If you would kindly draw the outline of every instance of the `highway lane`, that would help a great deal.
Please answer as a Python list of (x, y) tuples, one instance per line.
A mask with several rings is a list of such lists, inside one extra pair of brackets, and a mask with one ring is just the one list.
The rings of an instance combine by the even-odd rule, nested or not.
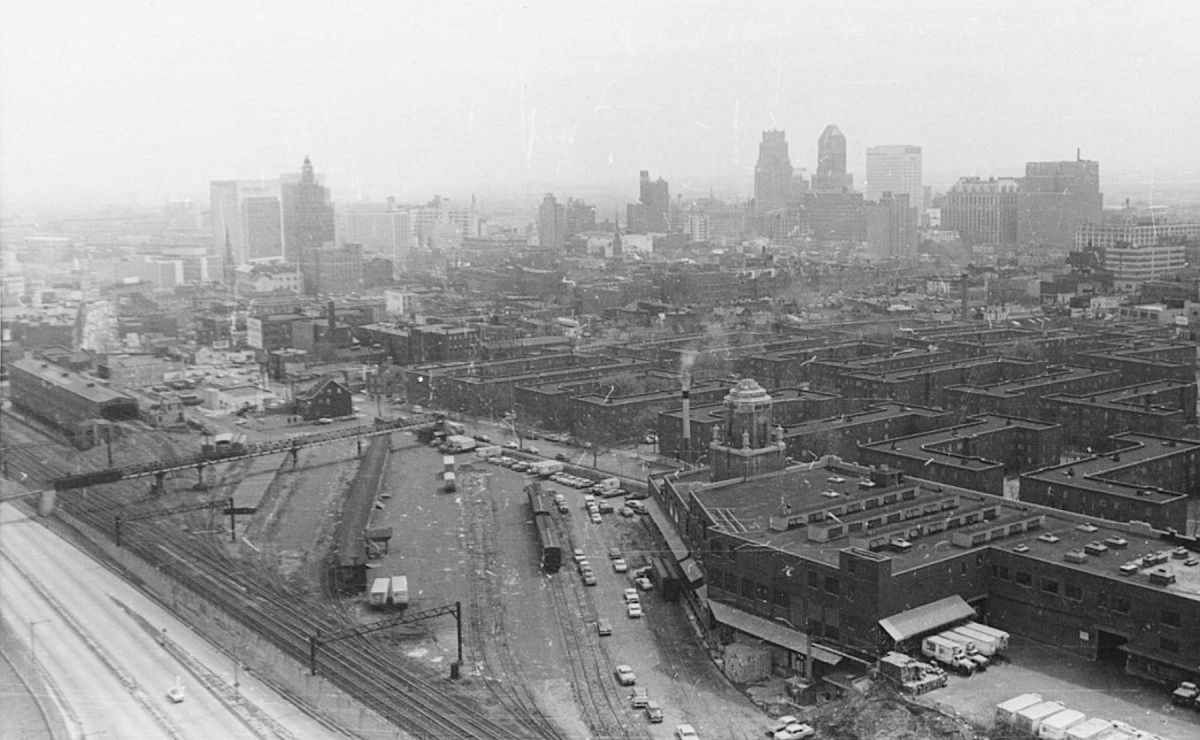
[[(234, 676), (234, 663), (162, 608), (64, 540), (9, 505), (0, 506), (0, 609), (14, 630), (28, 646), (32, 634), (37, 658), (58, 686), (59, 693), (81, 732), (106, 732), (109, 737), (135, 738), (164, 737), (185, 738), (330, 737), (332, 733), (244, 671)], [(256, 732), (155, 640), (121, 605), (167, 636), (199, 663), (230, 684), (237, 678), (243, 703), (258, 707), (277, 723), (278, 733), (258, 723)], [(185, 689), (186, 700), (178, 705), (167, 700), (166, 691), (179, 680)]]

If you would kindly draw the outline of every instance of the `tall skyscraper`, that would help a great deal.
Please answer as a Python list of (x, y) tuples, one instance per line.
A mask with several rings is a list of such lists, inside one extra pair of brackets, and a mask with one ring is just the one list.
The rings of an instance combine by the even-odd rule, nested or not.
[(665, 233), (670, 231), (670, 199), (668, 182), (659, 177), (655, 182), (650, 180), (649, 171), (641, 170), (639, 181), (639, 203), (643, 206), (647, 231)]
[(894, 195), (907, 194), (912, 208), (923, 207), (922, 165), (922, 147), (909, 145), (888, 145), (869, 147), (866, 152), (866, 200), (878, 202), (886, 191)]
[(979, 245), (1012, 246), (1017, 244), (1019, 181), (1009, 178), (983, 180), (976, 177), (963, 177), (946, 193), (941, 210), (942, 228), (957, 231), (964, 245), (969, 246)]
[(853, 177), (846, 172), (846, 154), (847, 150), (845, 137), (836, 125), (830, 124), (824, 130), (818, 140), (818, 160), (817, 171), (813, 178), (813, 190), (819, 192), (838, 192), (853, 189)]
[(303, 263), (307, 253), (322, 249), (327, 244), (333, 244), (335, 237), (335, 219), (328, 189), (318, 183), (310, 159), (305, 157), (298, 181), (288, 177), (281, 185), (283, 223), (282, 227), (284, 256), (288, 262)]
[(1102, 195), (1100, 191), (1099, 162), (1091, 160), (1082, 160), (1077, 151), (1077, 159), (1073, 161), (1041, 162), (1026, 162), (1025, 176), (1021, 179), (1018, 242), (1023, 245), (1043, 244), (1068, 250), (1073, 245), (1075, 235), (1083, 224), (1100, 223), (1102, 211)]
[(793, 199), (794, 171), (790, 160), (784, 131), (778, 130), (763, 131), (756, 165), (754, 182), (755, 214), (760, 217), (767, 213), (784, 207)]
[(538, 246), (544, 249), (555, 250), (562, 250), (565, 241), (566, 223), (565, 209), (562, 203), (558, 203), (554, 194), (547, 193), (538, 209)]
[(912, 208), (909, 193), (893, 194), (885, 191), (878, 199), (865, 204), (867, 233), (867, 244), (872, 256), (879, 259), (892, 258), (910, 258), (916, 256), (917, 233), (917, 209)]
[(232, 254), (235, 266), (245, 264), (248, 260), (283, 256), (282, 240), (281, 185), (280, 180), (228, 180), (212, 182), (210, 188), (210, 202), (213, 237), (212, 253), (217, 255)]

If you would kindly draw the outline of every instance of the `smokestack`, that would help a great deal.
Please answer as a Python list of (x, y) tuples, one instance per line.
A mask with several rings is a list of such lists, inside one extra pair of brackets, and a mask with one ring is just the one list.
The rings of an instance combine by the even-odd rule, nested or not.
[(682, 386), (681, 391), (682, 407), (683, 429), (683, 442), (685, 450), (690, 450), (690, 400), (689, 396), (690, 386), (690, 370), (684, 369), (682, 376)]
[(969, 307), (968, 292), (968, 279), (969, 277), (967, 273), (961, 273), (961, 321), (968, 321), (969, 319), (968, 311)]

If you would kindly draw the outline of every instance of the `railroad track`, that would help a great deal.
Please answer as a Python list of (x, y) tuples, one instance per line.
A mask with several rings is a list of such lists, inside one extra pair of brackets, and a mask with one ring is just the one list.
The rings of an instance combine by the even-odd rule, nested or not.
[(538, 706), (524, 679), (521, 669), (508, 647), (488, 638), (503, 638), (505, 633), (503, 601), (496, 584), (499, 571), (496, 555), (497, 551), (494, 502), (488, 494), (480, 476), (472, 473), (466, 482), (467, 497), (466, 516), (470, 535), (467, 541), (467, 564), (466, 583), (468, 595), (469, 639), (474, 654), (483, 665), (488, 678), (487, 686), (500, 703), (511, 710), (525, 713), (538, 722), (540, 738), (559, 738), (560, 734)]
[[(622, 694), (624, 687), (618, 687), (613, 674), (615, 667), (596, 631), (581, 623), (579, 616), (597, 614), (590, 592), (580, 579), (569, 573), (561, 572), (552, 579), (554, 610), (573, 675), (573, 685), (586, 722), (598, 738), (649, 738), (645, 729), (633, 723), (627, 708), (629, 704)], [(574, 550), (574, 542), (568, 527), (563, 525), (561, 515), (554, 512), (562, 538), (564, 554)], [(564, 568), (575, 568), (574, 559), (564, 558)]]
[[(492, 715), (445, 677), (394, 653), (389, 647), (367, 636), (322, 645), (319, 671), (335, 685), (397, 727), (419, 738), (479, 738), (483, 740), (559, 736), (547, 733), (542, 718), (509, 708)], [(285, 654), (302, 663), (308, 663), (308, 637), (319, 630), (329, 632), (341, 626), (332, 608), (322, 605), (297, 611), (294, 596), (272, 582), (242, 567), (210, 539), (184, 534), (173, 528), (141, 522), (126, 547), (266, 639)], [(117, 483), (60, 496), (60, 507), (102, 532), (112, 532), (114, 518), (140, 497), (141, 487)], [(69, 472), (61, 461), (74, 452), (26, 425), (22, 434), (38, 436), (54, 454), (40, 458), (20, 447), (11, 458), (15, 469), (42, 484)]]

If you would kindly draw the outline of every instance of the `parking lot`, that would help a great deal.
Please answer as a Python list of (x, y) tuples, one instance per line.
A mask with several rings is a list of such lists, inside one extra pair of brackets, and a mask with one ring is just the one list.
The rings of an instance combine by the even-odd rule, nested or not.
[(979, 723), (989, 722), (994, 715), (995, 704), (1024, 693), (1039, 693), (1046, 701), (1058, 701), (1089, 716), (1125, 722), (1137, 728), (1176, 740), (1200, 737), (1200, 712), (1173, 706), (1169, 701), (1171, 688), (1137, 680), (1125, 674), (1119, 667), (1085, 660), (1045, 645), (1029, 643), (1014, 635), (1009, 651), (1011, 661), (970, 677), (951, 675), (949, 685), (917, 698), (922, 703), (939, 706)]
[[(768, 720), (722, 676), (699, 645), (681, 603), (665, 603), (655, 591), (639, 591), (644, 616), (635, 619), (627, 615), (623, 590), (633, 586), (631, 572), (616, 573), (608, 549), (618, 547), (632, 571), (648, 553), (648, 517), (607, 512), (594, 524), (584, 506), (584, 491), (543, 480), (547, 495), (563, 494), (568, 511), (553, 513), (564, 534), (563, 566), (557, 574), (543, 574), (524, 487), (531, 477), (499, 465), (485, 463), (469, 453), (457, 456), (459, 488), (453, 494), (438, 491), (443, 455), (406, 435), (395, 435), (385, 509), (376, 512), (371, 525), (395, 528), (389, 555), (373, 570), (380, 575), (407, 573), (415, 610), (459, 601), (486, 605), (486, 613), (477, 614), (470, 627), (481, 634), (468, 639), (464, 681), (486, 679), (491, 685), (521, 683), (543, 711), (570, 736), (587, 736), (596, 711), (586, 697), (605, 696), (615, 700), (611, 722), (619, 722), (631, 736), (669, 738), (678, 723), (691, 722), (704, 738), (759, 738)], [(409, 656), (448, 668), (455, 651), (454, 622), (450, 619), (427, 623), (431, 632), (425, 639), (404, 642)], [(629, 688), (618, 688), (613, 671), (618, 664), (629, 664), (637, 675), (637, 685), (662, 706), (664, 722), (650, 725), (643, 711), (628, 706)], [(585, 587), (571, 553), (576, 546), (584, 551), (595, 572), (596, 586)], [(595, 628), (599, 618), (611, 623), (613, 635), (600, 637)], [(598, 667), (586, 675), (570, 662), (594, 661)], [(577, 685), (584, 677), (603, 685), (589, 688)], [(519, 693), (509, 692), (507, 700), (519, 701)]]

